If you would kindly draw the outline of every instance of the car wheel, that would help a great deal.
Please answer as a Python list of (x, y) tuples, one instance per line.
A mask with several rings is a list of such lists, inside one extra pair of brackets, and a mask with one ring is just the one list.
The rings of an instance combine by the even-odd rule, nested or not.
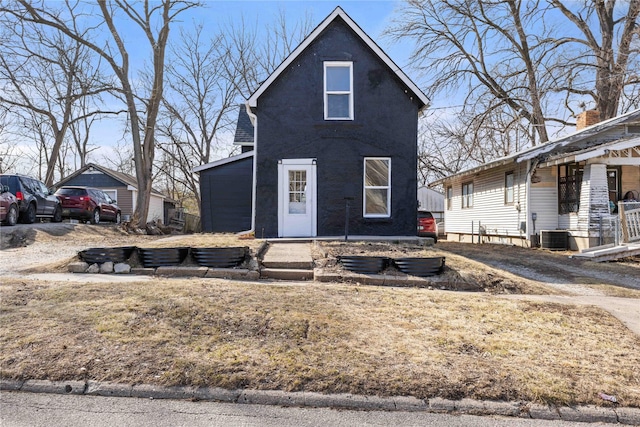
[(117, 212), (115, 219), (115, 223), (118, 224), (122, 223), (121, 222), (121, 213), (119, 212)]
[(18, 215), (18, 210), (16, 205), (11, 205), (8, 212), (7, 213), (5, 220), (6, 225), (11, 226), (15, 225), (17, 223)]
[(62, 221), (62, 210), (60, 206), (58, 205), (55, 210), (54, 213), (54, 215), (52, 219), (52, 222), (54, 222), (58, 223)]
[(27, 208), (26, 212), (24, 213), (22, 217), (22, 221), (27, 224), (30, 224), (36, 221), (36, 207), (34, 203), (30, 203)]
[(99, 209), (95, 209), (92, 214), (91, 221), (90, 219), (91, 224), (99, 224), (100, 220), (100, 213)]

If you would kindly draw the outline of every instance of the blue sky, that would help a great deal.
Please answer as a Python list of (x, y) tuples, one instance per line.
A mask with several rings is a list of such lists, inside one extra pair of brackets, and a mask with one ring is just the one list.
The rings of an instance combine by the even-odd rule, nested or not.
[[(223, 24), (230, 21), (236, 21), (243, 17), (249, 22), (256, 22), (260, 27), (275, 22), (281, 9), (284, 10), (288, 21), (297, 22), (309, 14), (314, 27), (330, 14), (338, 5), (401, 67), (406, 65), (410, 50), (397, 44), (393, 45), (381, 35), (391, 22), (394, 10), (401, 2), (385, 0), (360, 0), (342, 1), (330, 0), (310, 1), (290, 0), (286, 1), (224, 0), (205, 0), (205, 7), (190, 14), (190, 18), (198, 22), (209, 23), (216, 25)], [(186, 23), (189, 19), (184, 17)]]

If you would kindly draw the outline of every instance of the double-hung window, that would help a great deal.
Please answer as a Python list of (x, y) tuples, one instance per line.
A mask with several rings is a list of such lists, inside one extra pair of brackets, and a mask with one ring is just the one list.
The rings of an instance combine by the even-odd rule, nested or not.
[(364, 217), (390, 217), (391, 189), (391, 158), (379, 158), (364, 158), (364, 211), (363, 213)]
[(473, 193), (474, 191), (473, 186), (473, 182), (467, 182), (462, 184), (462, 208), (469, 208), (473, 207)]
[(504, 204), (514, 204), (514, 172), (512, 171), (505, 174), (505, 191)]
[(324, 64), (324, 116), (325, 120), (353, 120), (353, 69), (352, 62), (338, 61), (326, 61)]
[(450, 185), (446, 189), (446, 196), (447, 210), (451, 210), (452, 209), (453, 189)]

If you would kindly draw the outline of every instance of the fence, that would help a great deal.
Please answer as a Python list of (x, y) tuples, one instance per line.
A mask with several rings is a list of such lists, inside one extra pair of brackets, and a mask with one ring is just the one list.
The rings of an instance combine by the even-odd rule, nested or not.
[(622, 242), (631, 242), (640, 241), (640, 202), (619, 202), (618, 207), (620, 215), (619, 215), (621, 224), (622, 238)]

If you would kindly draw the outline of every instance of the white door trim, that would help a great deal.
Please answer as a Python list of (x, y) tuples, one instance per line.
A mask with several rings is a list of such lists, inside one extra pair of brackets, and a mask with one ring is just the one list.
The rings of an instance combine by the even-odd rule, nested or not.
[[(317, 187), (316, 158), (310, 158), (308, 159), (281, 159), (278, 163), (278, 237), (313, 237), (317, 236)], [(310, 176), (307, 178), (308, 182), (308, 188), (307, 197), (309, 202), (310, 216), (310, 221), (308, 231), (305, 235), (297, 236), (288, 235), (285, 229), (285, 203), (288, 199), (288, 192), (285, 197), (285, 182), (288, 188), (288, 177), (285, 173), (285, 166), (302, 166), (310, 168)]]

